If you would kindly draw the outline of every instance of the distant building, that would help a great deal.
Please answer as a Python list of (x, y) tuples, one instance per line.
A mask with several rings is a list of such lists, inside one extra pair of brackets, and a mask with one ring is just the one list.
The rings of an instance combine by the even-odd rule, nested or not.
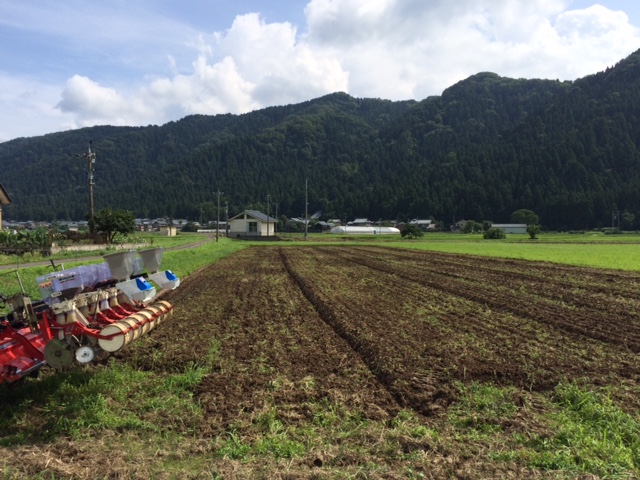
[(380, 234), (387, 235), (392, 234), (394, 235), (402, 233), (398, 228), (393, 227), (375, 226), (361, 226), (345, 225), (343, 226), (336, 226), (330, 229), (330, 233), (333, 234), (347, 235), (351, 234), (360, 235), (366, 235), (370, 234), (373, 235)]
[(459, 220), (451, 226), (451, 231), (457, 233), (461, 232), (464, 227), (468, 222), (467, 220)]
[(414, 225), (416, 225), (420, 230), (424, 231), (433, 230), (435, 229), (435, 225), (431, 219), (414, 219), (409, 222), (409, 224)]
[(11, 204), (11, 200), (8, 194), (1, 183), (0, 184), (0, 229), (2, 229), (2, 209), (4, 205), (8, 205)]
[(245, 210), (244, 212), (229, 219), (229, 237), (255, 237), (274, 236), (277, 220), (258, 211), (250, 210)]
[(177, 227), (172, 225), (163, 225), (159, 227), (159, 231), (162, 235), (171, 237), (177, 235)]
[(306, 223), (305, 219), (298, 217), (294, 217), (289, 219), (285, 222), (285, 229), (289, 231), (296, 231), (303, 230)]
[(331, 230), (335, 225), (328, 222), (320, 221), (318, 221), (308, 227), (310, 231), (317, 232), (326, 232)]
[(365, 218), (357, 218), (351, 222), (347, 222), (349, 226), (372, 226), (372, 222), (369, 219)]
[(527, 234), (527, 224), (492, 224), (490, 228), (495, 228), (503, 230), (507, 234)]

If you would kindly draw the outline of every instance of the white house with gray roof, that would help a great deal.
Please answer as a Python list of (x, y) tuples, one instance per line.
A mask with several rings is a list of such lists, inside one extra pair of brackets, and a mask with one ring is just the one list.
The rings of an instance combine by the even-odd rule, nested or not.
[(259, 237), (275, 235), (275, 227), (277, 220), (258, 211), (250, 210), (245, 211), (229, 219), (229, 236), (232, 238), (254, 236)]

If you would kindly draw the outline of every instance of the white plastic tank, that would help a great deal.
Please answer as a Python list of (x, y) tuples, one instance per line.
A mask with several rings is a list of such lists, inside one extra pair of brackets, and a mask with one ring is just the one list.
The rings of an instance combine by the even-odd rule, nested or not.
[(122, 282), (116, 284), (116, 288), (121, 291), (132, 301), (147, 302), (154, 298), (156, 294), (156, 289), (148, 282), (143, 278), (140, 277)]
[(161, 287), (161, 289), (165, 289), (172, 290), (176, 288), (180, 285), (180, 279), (174, 274), (169, 269), (163, 272), (159, 272), (149, 275), (149, 279)]
[(164, 248), (158, 247), (144, 250), (140, 250), (138, 253), (140, 257), (147, 272), (151, 273), (155, 273), (159, 271), (163, 255)]
[(128, 280), (134, 271), (134, 267), (135, 251), (122, 251), (104, 255), (103, 256), (109, 267), (109, 269), (114, 279), (121, 281)]

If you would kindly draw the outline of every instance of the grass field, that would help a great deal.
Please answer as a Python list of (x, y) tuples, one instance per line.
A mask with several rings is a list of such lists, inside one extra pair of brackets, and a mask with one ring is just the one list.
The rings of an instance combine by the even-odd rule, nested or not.
[[(527, 235), (508, 235), (506, 240), (484, 240), (480, 234), (470, 235), (439, 233), (430, 233), (419, 239), (405, 240), (395, 236), (338, 236), (323, 234), (309, 235), (309, 241), (323, 244), (327, 242), (341, 244), (355, 242), (404, 248), (410, 248), (454, 253), (561, 263), (599, 268), (606, 268), (636, 271), (640, 270), (640, 234), (606, 235), (599, 233), (575, 234), (541, 234), (537, 240), (530, 240)], [(303, 244), (300, 235), (286, 237), (294, 244), (299, 245)]]
[(515, 243), (488, 241), (472, 243), (460, 242), (425, 242), (416, 243), (405, 243), (402, 247), (453, 253), (550, 262), (593, 267), (639, 271), (640, 267), (640, 244), (581, 243), (577, 244), (563, 243)]

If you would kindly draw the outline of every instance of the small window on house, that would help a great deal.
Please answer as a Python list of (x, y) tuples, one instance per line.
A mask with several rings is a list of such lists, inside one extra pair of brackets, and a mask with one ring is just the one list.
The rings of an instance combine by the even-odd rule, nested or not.
[(250, 233), (253, 232), (257, 232), (257, 222), (248, 222), (248, 230)]

